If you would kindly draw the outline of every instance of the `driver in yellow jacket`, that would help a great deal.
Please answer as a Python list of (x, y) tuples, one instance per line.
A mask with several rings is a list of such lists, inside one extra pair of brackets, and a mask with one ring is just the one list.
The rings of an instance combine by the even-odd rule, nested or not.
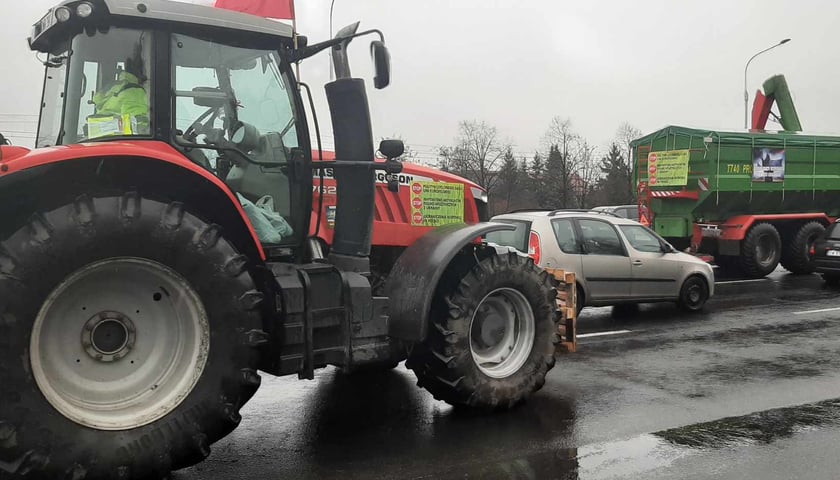
[(95, 109), (95, 114), (87, 118), (88, 128), (88, 138), (94, 138), (110, 135), (149, 135), (149, 105), (148, 94), (144, 86), (146, 80), (143, 71), (143, 63), (140, 45), (138, 44), (132, 57), (126, 59), (124, 70), (119, 73), (116, 83), (105, 91), (96, 93), (92, 99)]

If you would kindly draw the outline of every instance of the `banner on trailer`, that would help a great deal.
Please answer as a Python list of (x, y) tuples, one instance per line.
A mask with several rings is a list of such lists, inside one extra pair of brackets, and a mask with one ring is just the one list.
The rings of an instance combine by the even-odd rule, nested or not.
[(648, 183), (650, 187), (673, 186), (686, 186), (688, 181), (690, 150), (674, 150), (672, 151), (662, 151), (649, 153), (648, 158), (647, 172), (648, 176)]
[(765, 148), (757, 147), (753, 151), (753, 164), (752, 181), (765, 183), (784, 182), (785, 176), (786, 153), (784, 149)]

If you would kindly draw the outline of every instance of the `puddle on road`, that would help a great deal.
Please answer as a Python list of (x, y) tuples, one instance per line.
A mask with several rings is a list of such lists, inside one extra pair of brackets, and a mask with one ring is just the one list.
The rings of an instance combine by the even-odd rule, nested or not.
[(680, 458), (689, 454), (689, 450), (677, 447), (660, 438), (653, 435), (645, 434), (631, 439), (586, 446), (579, 449), (578, 462), (578, 470), (579, 478), (590, 479), (636, 478), (648, 472), (667, 467)]
[(698, 448), (718, 448), (755, 443), (767, 444), (781, 439), (790, 437), (797, 433), (814, 427), (840, 424), (840, 398), (815, 403), (769, 410), (738, 417), (733, 417), (666, 430), (653, 434), (677, 445)]
[(685, 457), (709, 450), (756, 444), (769, 444), (792, 436), (798, 433), (823, 426), (840, 425), (840, 398), (814, 403), (763, 411), (737, 417), (731, 417), (642, 435), (629, 439), (586, 446), (578, 449), (578, 465), (573, 478), (595, 479), (634, 478), (657, 471), (668, 470), (674, 463)]

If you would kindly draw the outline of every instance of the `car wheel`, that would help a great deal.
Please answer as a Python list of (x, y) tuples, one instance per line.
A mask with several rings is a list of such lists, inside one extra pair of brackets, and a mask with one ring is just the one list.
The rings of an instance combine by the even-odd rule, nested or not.
[(686, 311), (695, 312), (702, 310), (709, 297), (709, 289), (706, 280), (698, 276), (690, 276), (684, 283), (681, 289), (679, 299), (677, 303), (680, 308)]
[(840, 275), (828, 274), (823, 274), (823, 278), (825, 282), (828, 286), (836, 286), (840, 285)]

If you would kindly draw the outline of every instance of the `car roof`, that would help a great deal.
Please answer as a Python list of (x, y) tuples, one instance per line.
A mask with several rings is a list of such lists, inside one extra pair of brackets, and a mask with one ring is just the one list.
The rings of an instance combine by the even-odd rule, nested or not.
[(635, 225), (640, 224), (632, 219), (625, 218), (605, 211), (598, 211), (579, 209), (563, 209), (559, 210), (521, 210), (493, 216), (490, 220), (532, 220), (544, 218), (560, 218), (569, 217), (595, 219), (605, 219), (614, 224)]

